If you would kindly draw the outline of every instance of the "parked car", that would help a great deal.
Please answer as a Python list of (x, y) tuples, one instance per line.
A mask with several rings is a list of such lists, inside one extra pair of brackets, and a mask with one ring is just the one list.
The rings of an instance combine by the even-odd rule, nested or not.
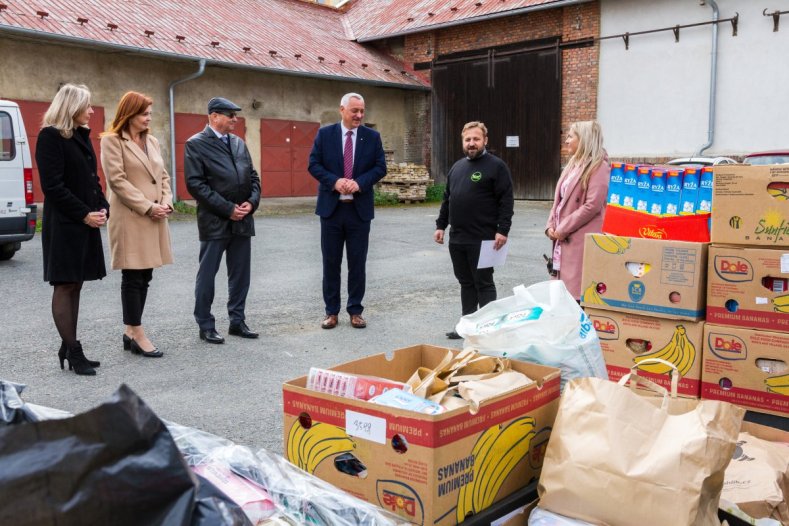
[(687, 158), (680, 158), (671, 160), (666, 163), (667, 165), (687, 167), (691, 167), (695, 166), (698, 167), (722, 165), (734, 164), (738, 164), (736, 160), (726, 157), (691, 157)]
[(0, 100), (0, 261), (11, 259), (21, 247), (21, 242), (29, 240), (34, 236), (36, 224), (36, 208), (33, 198), (33, 184), (32, 161), (26, 133), (20, 110), (17, 104), (10, 101)]
[(743, 161), (744, 164), (758, 165), (779, 164), (789, 164), (789, 149), (784, 150), (779, 150), (767, 151), (752, 153), (746, 156)]

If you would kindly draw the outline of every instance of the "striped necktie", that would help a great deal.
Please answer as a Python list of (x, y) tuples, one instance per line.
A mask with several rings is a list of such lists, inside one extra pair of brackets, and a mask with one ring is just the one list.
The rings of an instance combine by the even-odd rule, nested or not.
[(352, 137), (354, 132), (350, 130), (346, 134), (346, 139), (344, 147), (344, 178), (348, 179), (352, 179), (353, 167), (353, 141)]

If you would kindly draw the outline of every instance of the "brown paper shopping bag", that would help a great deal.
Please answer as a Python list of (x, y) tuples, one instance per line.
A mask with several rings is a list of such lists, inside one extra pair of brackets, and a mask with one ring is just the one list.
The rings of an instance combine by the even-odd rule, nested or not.
[[(725, 402), (680, 399), (669, 395), (665, 389), (637, 375), (634, 370), (617, 383), (595, 378), (581, 378), (569, 382), (561, 398), (560, 406), (548, 446), (538, 487), (540, 506), (553, 512), (600, 525), (617, 526), (684, 526), (718, 526), (717, 511), (725, 471), (734, 450), (744, 410)], [(662, 395), (654, 397), (640, 395), (624, 385), (628, 381), (642, 384)], [(679, 374), (673, 374), (674, 383)]]

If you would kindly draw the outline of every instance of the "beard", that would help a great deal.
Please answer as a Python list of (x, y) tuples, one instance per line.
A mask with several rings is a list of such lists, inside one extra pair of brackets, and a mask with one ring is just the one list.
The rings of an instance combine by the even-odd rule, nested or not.
[(484, 151), (484, 148), (470, 150), (465, 147), (464, 146), (463, 151), (466, 157), (470, 159), (475, 159), (481, 156)]

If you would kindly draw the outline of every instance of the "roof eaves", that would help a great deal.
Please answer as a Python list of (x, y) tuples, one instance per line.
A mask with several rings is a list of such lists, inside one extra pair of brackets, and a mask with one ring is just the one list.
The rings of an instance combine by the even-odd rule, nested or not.
[(424, 25), (388, 34), (375, 35), (365, 36), (357, 39), (357, 42), (362, 43), (403, 36), (452, 27), (474, 23), (482, 21), (514, 16), (526, 13), (552, 9), (556, 9), (572, 5), (590, 2), (594, 0), (558, 0), (551, 3), (518, 8), (472, 17), (430, 25)]
[(430, 87), (418, 78), (411, 79), (418, 84), (406, 83), (400, 83), (378, 80), (302, 71), (298, 71), (245, 64), (192, 55), (102, 41), (26, 28), (0, 24), (0, 33), (5, 32), (36, 39), (43, 39), (68, 43), (88, 48), (99, 48), (136, 54), (183, 61), (196, 61), (204, 59), (207, 65), (221, 66), (294, 76), (329, 80), (353, 82), (360, 84), (429, 91)]

